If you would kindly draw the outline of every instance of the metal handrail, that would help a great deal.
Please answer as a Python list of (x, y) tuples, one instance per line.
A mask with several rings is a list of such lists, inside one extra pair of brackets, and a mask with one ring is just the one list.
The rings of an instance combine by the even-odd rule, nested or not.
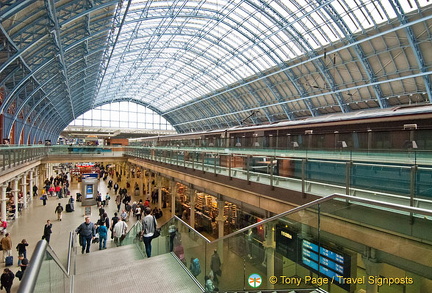
[(361, 198), (348, 195), (340, 194), (335, 193), (331, 195), (315, 200), (303, 205), (299, 206), (287, 211), (265, 219), (259, 222), (255, 223), (212, 241), (209, 240), (177, 216), (173, 216), (170, 220), (167, 221), (168, 224), (174, 218), (178, 221), (182, 223), (210, 244), (216, 243), (217, 242), (231, 237), (245, 232), (251, 229), (265, 224), (284, 217), (288, 215), (293, 214), (311, 207), (320, 204), (327, 202), (334, 199), (342, 199), (348, 201), (354, 201), (396, 210), (406, 212), (412, 214), (421, 214), (429, 216), (432, 216), (432, 211), (420, 208), (412, 207), (385, 202), (381, 201), (373, 200), (365, 198)]
[(390, 203), (381, 201), (373, 200), (365, 198), (361, 198), (348, 195), (340, 194), (336, 193), (310, 202), (274, 216), (265, 219), (259, 222), (240, 229), (234, 232), (219, 238), (211, 242), (216, 242), (238, 234), (242, 233), (251, 229), (284, 217), (288, 215), (292, 214), (316, 205), (321, 204), (334, 199), (341, 199), (349, 201), (355, 201), (359, 202), (383, 207), (405, 212), (410, 213), (415, 213), (427, 215), (432, 217), (432, 211), (420, 208), (412, 207)]
[(66, 269), (69, 276), (71, 273), (71, 261), (73, 253), (74, 241), (76, 238), (76, 233), (77, 232), (73, 231), (69, 233), (69, 240), (68, 245), (69, 245), (68, 249), (67, 264)]
[(30, 264), (26, 269), (25, 274), (24, 274), (17, 292), (20, 293), (33, 293), (36, 283), (43, 261), (45, 257), (45, 252), (49, 244), (44, 240), (40, 240), (37, 244), (31, 259)]
[(54, 261), (67, 277), (71, 277), (71, 259), (73, 251), (75, 232), (70, 232), (69, 241), (69, 247), (67, 260), (67, 264), (66, 269), (62, 264), (59, 258), (45, 240), (40, 240), (37, 244), (30, 261), (31, 266), (30, 264), (26, 269), (17, 292), (20, 293), (30, 293), (34, 291), (40, 270), (43, 262), (45, 258), (45, 253), (48, 252), (51, 256)]

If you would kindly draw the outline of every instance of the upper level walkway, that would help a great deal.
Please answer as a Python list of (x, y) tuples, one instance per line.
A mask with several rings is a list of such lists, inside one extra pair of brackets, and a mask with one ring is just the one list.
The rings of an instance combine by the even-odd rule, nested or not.
[[(283, 201), (291, 201), (293, 197), (287, 198), (284, 191), (293, 191), (301, 195), (312, 195), (311, 199), (337, 193), (421, 208), (432, 209), (432, 185), (430, 181), (432, 174), (432, 152), (366, 152), (340, 151), (308, 151), (249, 149), (221, 149), (213, 148), (209, 149), (187, 148), (128, 148), (125, 153), (131, 157), (131, 162), (141, 164), (136, 159), (142, 159), (181, 170), (193, 170), (195, 175), (202, 173), (207, 173), (229, 178), (228, 183), (233, 184), (233, 179), (245, 180), (248, 184), (255, 183), (271, 187), (271, 190), (280, 190), (281, 197), (277, 198)], [(257, 190), (255, 186), (250, 190)]]
[[(391, 152), (317, 151), (260, 149), (182, 148), (105, 147), (33, 146), (32, 147), (23, 146), (19, 147), (0, 147), (0, 182), (8, 182), (20, 174), (45, 162), (78, 162), (93, 161), (122, 163), (128, 161), (132, 163), (141, 164), (139, 160), (143, 159), (182, 171), (193, 170), (195, 175), (205, 173), (243, 181), (268, 186), (273, 190), (280, 190), (279, 195), (288, 190), (303, 195), (311, 195), (310, 200), (334, 193), (339, 193), (411, 206), (432, 209), (432, 185), (430, 181), (432, 174), (432, 152), (415, 151)], [(286, 198), (279, 198), (275, 195), (278, 200), (290, 201)], [(299, 199), (297, 205), (307, 202)], [(257, 190), (254, 185), (253, 190)]]

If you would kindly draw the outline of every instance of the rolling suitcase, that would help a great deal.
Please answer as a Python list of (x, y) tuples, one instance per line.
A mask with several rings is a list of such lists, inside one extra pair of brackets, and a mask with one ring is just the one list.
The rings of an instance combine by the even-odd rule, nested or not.
[(5, 259), (5, 266), (12, 266), (13, 264), (13, 256), (7, 256)]
[(66, 212), (73, 212), (73, 210), (71, 206), (72, 205), (68, 203), (67, 205), (66, 203)]

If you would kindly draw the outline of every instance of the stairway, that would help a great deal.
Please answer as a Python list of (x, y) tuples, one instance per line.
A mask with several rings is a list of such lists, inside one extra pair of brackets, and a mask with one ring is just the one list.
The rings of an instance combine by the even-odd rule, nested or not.
[(76, 272), (74, 284), (74, 292), (85, 293), (90, 293), (99, 292), (110, 293), (127, 292), (131, 293), (138, 292), (155, 292), (202, 293), (202, 291), (188, 274), (171, 254), (165, 254), (149, 258), (143, 259), (141, 254), (137, 250), (134, 245), (129, 245), (109, 249), (91, 252), (90, 254), (82, 254), (78, 253), (76, 259)]

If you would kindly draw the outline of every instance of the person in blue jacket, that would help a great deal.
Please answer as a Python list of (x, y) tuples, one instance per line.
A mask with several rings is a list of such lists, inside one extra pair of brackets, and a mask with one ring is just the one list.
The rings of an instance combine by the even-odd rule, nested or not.
[(99, 250), (106, 249), (106, 245), (107, 237), (108, 230), (103, 221), (102, 222), (101, 220), (100, 225), (96, 230), (99, 235)]

